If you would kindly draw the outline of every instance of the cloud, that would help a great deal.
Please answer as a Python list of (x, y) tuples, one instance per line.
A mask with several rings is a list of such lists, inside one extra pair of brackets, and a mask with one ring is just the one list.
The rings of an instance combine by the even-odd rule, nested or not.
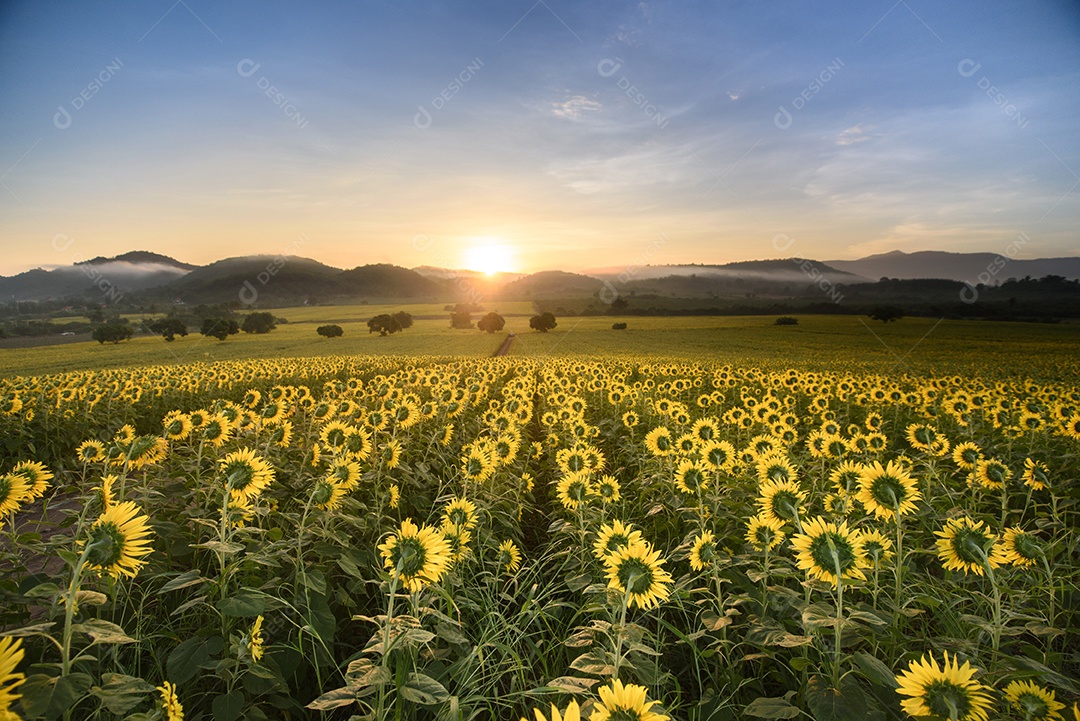
[(552, 112), (558, 117), (574, 120), (579, 119), (584, 113), (591, 112), (598, 112), (602, 109), (602, 105), (595, 101), (580, 95), (576, 95), (561, 103), (552, 103)]
[(858, 124), (842, 131), (837, 137), (836, 144), (843, 146), (864, 142), (871, 139), (872, 136), (866, 134), (870, 127), (862, 124)]

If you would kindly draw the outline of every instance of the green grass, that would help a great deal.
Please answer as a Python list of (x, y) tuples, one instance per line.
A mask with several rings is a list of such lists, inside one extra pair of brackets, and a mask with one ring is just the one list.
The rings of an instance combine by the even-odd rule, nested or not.
[[(860, 370), (890, 375), (906, 372), (925, 375), (974, 373), (993, 376), (1025, 375), (1034, 379), (1080, 378), (1080, 327), (1069, 324), (1053, 325), (907, 318), (887, 325), (857, 316), (800, 316), (797, 326), (775, 326), (773, 316), (613, 317), (563, 317), (556, 329), (543, 335), (529, 330), (530, 303), (507, 303), (498, 309), (508, 320), (503, 333), (491, 335), (449, 328), (447, 316), (441, 304), (322, 306), (275, 309), (273, 314), (290, 320), (271, 333), (259, 336), (240, 333), (222, 342), (193, 334), (168, 344), (158, 337), (139, 337), (116, 346), (89, 342), (45, 347), (0, 350), (0, 377), (144, 365), (253, 358), (303, 357), (344, 354), (489, 356), (498, 348), (507, 332), (517, 333), (511, 355), (541, 358), (574, 355), (601, 357), (655, 356), (714, 359), (734, 363), (782, 364), (822, 370), (851, 366), (853, 359)], [(375, 314), (399, 310), (410, 312), (416, 319), (412, 329), (385, 338), (367, 332), (366, 321)], [(339, 339), (324, 339), (315, 333), (316, 326), (328, 323), (340, 324), (346, 333)], [(628, 330), (616, 331), (610, 327), (615, 320), (628, 323)]]

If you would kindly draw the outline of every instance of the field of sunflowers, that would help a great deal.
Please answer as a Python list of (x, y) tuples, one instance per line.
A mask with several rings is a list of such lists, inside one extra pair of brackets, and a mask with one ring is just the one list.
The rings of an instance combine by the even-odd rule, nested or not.
[(385, 355), (226, 361), (90, 371), (0, 381), (0, 719), (214, 719), (538, 719), (542, 721), (764, 719), (1076, 719), (1080, 695), (1080, 390), (1070, 381), (871, 373), (649, 358), (481, 358)]

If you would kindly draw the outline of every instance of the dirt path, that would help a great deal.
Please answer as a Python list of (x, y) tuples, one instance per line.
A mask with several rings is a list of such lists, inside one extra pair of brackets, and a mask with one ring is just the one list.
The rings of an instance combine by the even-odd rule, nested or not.
[(494, 354), (494, 357), (503, 356), (507, 354), (516, 337), (515, 334), (509, 334), (499, 348)]

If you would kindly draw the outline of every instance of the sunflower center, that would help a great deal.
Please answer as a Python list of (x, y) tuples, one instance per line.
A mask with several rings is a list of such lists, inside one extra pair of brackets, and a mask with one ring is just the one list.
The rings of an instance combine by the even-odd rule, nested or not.
[(796, 514), (796, 510), (798, 499), (796, 495), (789, 491), (779, 491), (773, 496), (772, 510), (775, 515), (786, 520), (793, 520)]
[(849, 541), (839, 534), (823, 533), (815, 538), (811, 544), (810, 551), (816, 565), (821, 569), (839, 575), (853, 566), (855, 562), (855, 553)]
[(967, 528), (961, 528), (956, 531), (952, 545), (954, 553), (965, 563), (982, 565), (987, 555), (983, 549), (988, 539), (979, 531)]
[(631, 558), (623, 561), (620, 565), (618, 575), (620, 581), (629, 594), (636, 595), (647, 594), (652, 585), (652, 569), (639, 559)]
[(936, 680), (927, 685), (925, 696), (927, 705), (935, 716), (948, 719), (965, 719), (971, 708), (971, 701), (966, 688), (944, 680)]
[(226, 468), (227, 488), (235, 490), (243, 490), (252, 482), (254, 475), (253, 469), (245, 463), (235, 463)]
[(403, 576), (416, 576), (423, 570), (426, 560), (426, 550), (420, 541), (414, 538), (399, 538), (393, 550), (391, 561)]
[(638, 721), (642, 718), (636, 710), (628, 709), (619, 708), (609, 710), (609, 715), (606, 717), (611, 721)]
[(890, 508), (896, 508), (906, 496), (906, 490), (896, 477), (888, 475), (883, 475), (874, 480), (870, 488), (870, 492), (874, 499), (881, 505)]
[(1047, 718), (1051, 709), (1045, 699), (1034, 693), (1029, 692), (1025, 692), (1020, 694), (1016, 700), (1016, 704), (1024, 711), (1027, 718), (1038, 719)]

